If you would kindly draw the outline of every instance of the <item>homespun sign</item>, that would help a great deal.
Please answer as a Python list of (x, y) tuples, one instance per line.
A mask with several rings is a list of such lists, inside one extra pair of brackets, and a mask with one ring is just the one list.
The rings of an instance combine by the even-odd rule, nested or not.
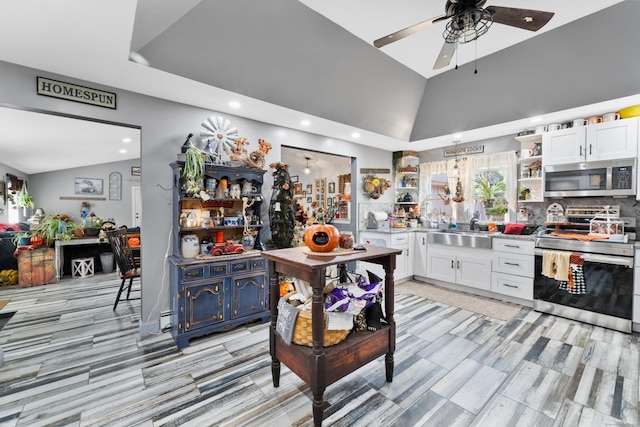
[(69, 83), (49, 79), (42, 77), (37, 77), (37, 94), (47, 96), (94, 105), (107, 108), (116, 109), (116, 94), (114, 93), (90, 88)]

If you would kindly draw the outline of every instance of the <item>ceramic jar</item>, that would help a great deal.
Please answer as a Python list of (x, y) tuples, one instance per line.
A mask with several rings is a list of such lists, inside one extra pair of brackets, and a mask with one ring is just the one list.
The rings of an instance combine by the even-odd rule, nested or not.
[(196, 235), (184, 235), (181, 239), (181, 247), (183, 258), (193, 258), (200, 253), (200, 243)]

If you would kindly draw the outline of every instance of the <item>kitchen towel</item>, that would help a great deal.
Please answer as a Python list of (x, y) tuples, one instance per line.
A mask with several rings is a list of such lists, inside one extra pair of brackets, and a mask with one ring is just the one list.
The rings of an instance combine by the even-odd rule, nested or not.
[(577, 295), (587, 294), (586, 283), (583, 270), (584, 260), (580, 254), (570, 254), (570, 264), (568, 281), (560, 283), (559, 289), (564, 290), (572, 294)]
[(547, 250), (543, 251), (542, 270), (541, 275), (564, 282), (568, 281), (570, 258), (571, 253), (559, 251), (550, 251)]

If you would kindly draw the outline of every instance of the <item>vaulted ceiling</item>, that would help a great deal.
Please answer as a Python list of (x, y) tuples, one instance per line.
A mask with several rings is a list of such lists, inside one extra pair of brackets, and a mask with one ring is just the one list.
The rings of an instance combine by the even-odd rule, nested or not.
[(636, 17), (640, 15), (640, 3), (635, 1), (605, 0), (529, 0), (502, 2), (503, 6), (548, 10), (556, 13), (548, 25), (536, 33), (496, 24), (477, 41), (478, 59), (474, 65), (474, 50), (466, 45), (459, 48), (458, 71), (451, 67), (436, 75), (431, 66), (444, 41), (437, 25), (379, 50), (372, 46), (373, 40), (412, 24), (444, 14), (444, 2), (361, 0), (352, 1), (320, 0), (254, 2), (247, 0), (193, 2), (180, 18), (150, 38), (147, 32), (144, 42), (138, 43), (138, 28), (148, 28), (144, 8), (138, 8), (133, 38), (136, 49), (154, 68), (322, 118), (405, 141), (418, 141), (639, 94), (640, 85), (634, 76), (640, 71), (640, 60), (634, 54)]

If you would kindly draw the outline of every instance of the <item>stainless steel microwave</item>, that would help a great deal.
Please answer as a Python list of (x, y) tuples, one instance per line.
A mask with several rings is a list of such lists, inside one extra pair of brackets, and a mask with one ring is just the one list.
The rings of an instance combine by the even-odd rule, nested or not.
[(615, 160), (544, 166), (544, 197), (550, 197), (627, 196), (634, 196), (636, 192), (636, 159)]

